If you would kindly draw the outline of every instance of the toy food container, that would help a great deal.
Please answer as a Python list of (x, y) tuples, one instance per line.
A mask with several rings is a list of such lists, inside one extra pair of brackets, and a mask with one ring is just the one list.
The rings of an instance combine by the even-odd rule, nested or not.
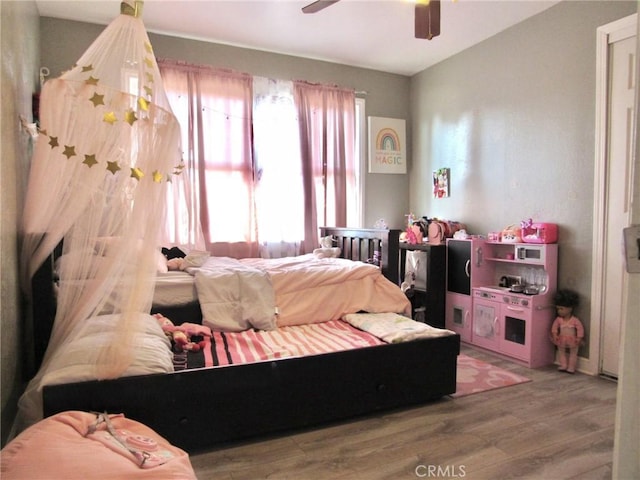
[(557, 224), (551, 223), (537, 222), (539, 223), (533, 223), (522, 230), (522, 242), (527, 243), (535, 243), (539, 244), (556, 243), (558, 238), (558, 229)]

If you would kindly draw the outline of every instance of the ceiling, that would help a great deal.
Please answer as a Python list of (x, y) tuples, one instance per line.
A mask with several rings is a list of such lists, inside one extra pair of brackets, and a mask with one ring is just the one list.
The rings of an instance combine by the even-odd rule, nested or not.
[[(343, 0), (315, 14), (303, 14), (300, 9), (312, 0), (144, 0), (142, 18), (148, 31), (158, 33), (326, 61), (411, 76), (556, 4), (558, 0), (441, 0), (441, 35), (431, 40), (414, 39), (414, 0)], [(36, 0), (39, 15), (106, 25), (120, 12), (120, 0), (92, 0), (88, 1)]]

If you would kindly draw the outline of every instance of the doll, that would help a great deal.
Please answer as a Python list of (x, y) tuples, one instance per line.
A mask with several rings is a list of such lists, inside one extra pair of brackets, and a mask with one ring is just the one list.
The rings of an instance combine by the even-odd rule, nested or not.
[(559, 355), (559, 371), (566, 372), (571, 374), (575, 373), (579, 346), (582, 344), (584, 336), (584, 329), (581, 322), (573, 313), (574, 308), (578, 306), (578, 294), (570, 290), (561, 290), (556, 293), (554, 299), (556, 308), (557, 316), (552, 325), (551, 330), (551, 341), (558, 347)]

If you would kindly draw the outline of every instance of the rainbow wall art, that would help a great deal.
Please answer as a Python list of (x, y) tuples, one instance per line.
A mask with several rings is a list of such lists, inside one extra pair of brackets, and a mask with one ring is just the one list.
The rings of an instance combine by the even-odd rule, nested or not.
[(405, 126), (405, 120), (379, 117), (369, 117), (369, 173), (406, 174), (406, 169)]

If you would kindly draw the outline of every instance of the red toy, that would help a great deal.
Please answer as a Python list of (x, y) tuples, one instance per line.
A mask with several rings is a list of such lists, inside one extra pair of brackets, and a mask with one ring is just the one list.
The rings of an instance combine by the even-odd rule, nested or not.
[(168, 337), (172, 344), (174, 351), (178, 352), (189, 351), (199, 352), (207, 344), (203, 339), (197, 342), (192, 341), (192, 337), (211, 337), (212, 333), (209, 327), (197, 324), (189, 323), (184, 323), (175, 327), (172, 321), (161, 314), (154, 314), (166, 336)]

